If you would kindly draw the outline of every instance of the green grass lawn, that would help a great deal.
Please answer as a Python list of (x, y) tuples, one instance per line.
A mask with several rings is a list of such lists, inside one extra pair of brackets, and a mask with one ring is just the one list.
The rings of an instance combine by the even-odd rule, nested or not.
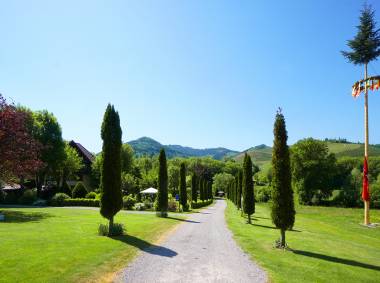
[[(286, 251), (273, 248), (274, 241), (279, 238), (279, 230), (275, 229), (271, 222), (269, 206), (265, 204), (256, 204), (253, 225), (245, 224), (245, 220), (229, 201), (226, 211), (226, 219), (229, 227), (232, 231), (236, 240), (247, 253), (266, 270), (273, 282), (380, 282), (380, 227), (372, 229), (361, 226), (362, 216), (362, 209), (335, 208), (321, 207), (301, 207), (297, 208), (295, 231), (287, 232), (287, 242), (291, 250)], [(371, 222), (380, 222), (380, 210), (372, 210), (371, 217)]]
[[(115, 222), (125, 224), (127, 235), (115, 238), (102, 237), (97, 235), (97, 228), (100, 223), (106, 223), (105, 219), (101, 217), (98, 211), (68, 208), (19, 208), (9, 209), (1, 209), (6, 215), (7, 222), (0, 222), (0, 282), (51, 282), (106, 281), (112, 279), (112, 274), (123, 267), (134, 258), (139, 250), (143, 249), (158, 240), (166, 232), (172, 228), (182, 220), (177, 218), (159, 218), (152, 214), (143, 215), (139, 214), (128, 214), (119, 212), (115, 218)], [(175, 252), (168, 250), (167, 255), (175, 254)]]

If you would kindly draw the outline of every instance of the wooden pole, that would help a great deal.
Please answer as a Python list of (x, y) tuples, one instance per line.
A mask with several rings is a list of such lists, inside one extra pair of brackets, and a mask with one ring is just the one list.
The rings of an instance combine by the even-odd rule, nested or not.
[[(369, 139), (368, 120), (368, 99), (367, 78), (367, 64), (365, 64), (365, 72), (364, 76), (365, 82), (365, 95), (364, 93), (365, 101), (364, 111), (365, 129), (365, 157), (368, 163), (368, 151)], [(370, 223), (369, 210), (369, 201), (364, 201), (364, 224), (367, 225)]]

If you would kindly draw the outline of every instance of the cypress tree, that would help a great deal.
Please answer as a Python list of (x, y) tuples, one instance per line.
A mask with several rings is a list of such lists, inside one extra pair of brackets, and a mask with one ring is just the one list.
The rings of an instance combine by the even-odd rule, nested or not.
[(101, 215), (109, 220), (109, 231), (108, 235), (112, 236), (114, 216), (123, 207), (121, 185), (121, 159), (122, 133), (119, 116), (113, 105), (108, 104), (107, 108), (105, 112), (101, 129), (101, 137), (103, 141), (102, 152), (103, 162), (101, 168), (101, 177), (100, 186), (101, 190), (100, 207), (100, 211)]
[(235, 205), (236, 204), (235, 199), (236, 199), (235, 194), (236, 193), (235, 190), (235, 180), (232, 180), (231, 183), (231, 191), (232, 201)]
[(251, 216), (255, 211), (254, 189), (253, 178), (252, 166), (252, 162), (250, 157), (246, 152), (245, 154), (243, 168), (243, 210), (248, 216), (248, 223), (251, 224)]
[(163, 217), (167, 217), (168, 201), (168, 181), (167, 164), (165, 150), (162, 148), (160, 151), (159, 157), (158, 186), (157, 201), (157, 205), (156, 209), (157, 211), (157, 215)]
[(202, 178), (200, 181), (200, 198), (202, 202), (205, 200), (204, 190), (205, 184), (205, 180)]
[(191, 186), (192, 194), (192, 202), (197, 202), (198, 194), (197, 192), (198, 188), (198, 181), (197, 177), (195, 173), (193, 173), (192, 178), (192, 188)]
[(241, 170), (240, 169), (238, 173), (237, 184), (237, 208), (240, 209), (241, 209), (241, 205), (242, 189), (242, 175), (243, 175)]
[(238, 175), (236, 175), (235, 180), (235, 188), (234, 186), (235, 194), (235, 204), (238, 209), (238, 188), (239, 184)]
[(186, 170), (185, 163), (182, 162), (180, 165), (180, 202), (182, 206), (183, 211), (186, 211), (187, 209), (187, 201), (186, 182)]
[(212, 186), (212, 182), (210, 182), (210, 199), (213, 199)]
[(287, 143), (287, 134), (285, 120), (281, 110), (279, 110), (276, 115), (274, 127), (274, 142), (272, 158), (272, 199), (273, 201), (271, 211), (272, 222), (276, 225), (275, 226), (281, 230), (281, 237), (279, 246), (283, 248), (286, 246), (285, 235), (285, 231), (293, 227), (295, 219), (295, 214), (293, 192), (291, 185), (291, 175), (289, 151)]

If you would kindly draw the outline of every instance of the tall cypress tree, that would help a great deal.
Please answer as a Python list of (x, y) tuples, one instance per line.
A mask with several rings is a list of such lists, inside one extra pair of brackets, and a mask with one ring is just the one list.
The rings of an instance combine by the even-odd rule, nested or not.
[(156, 209), (157, 211), (157, 215), (163, 217), (167, 217), (168, 203), (168, 182), (167, 163), (165, 151), (163, 148), (160, 151), (159, 157), (158, 186), (157, 201), (157, 205)]
[(121, 180), (121, 159), (122, 133), (119, 116), (113, 105), (108, 104), (105, 112), (101, 129), (101, 137), (103, 141), (102, 152), (103, 162), (101, 168), (101, 177), (100, 186), (101, 190), (100, 207), (100, 211), (101, 215), (109, 220), (109, 236), (112, 236), (114, 216), (118, 211), (120, 211), (123, 205), (122, 201)]
[(272, 222), (276, 225), (275, 226), (281, 230), (281, 237), (279, 246), (283, 248), (286, 246), (285, 235), (285, 231), (293, 227), (295, 219), (295, 214), (293, 192), (291, 185), (291, 175), (289, 151), (287, 143), (287, 135), (285, 119), (280, 109), (276, 115), (274, 127), (274, 142), (272, 158), (272, 199), (273, 201), (271, 211)]
[(209, 183), (209, 199), (212, 200), (213, 198), (212, 186), (213, 182), (211, 180)]
[(182, 206), (183, 211), (189, 210), (188, 209), (187, 201), (186, 182), (186, 169), (185, 164), (183, 161), (180, 165), (180, 202)]
[(243, 168), (243, 206), (244, 214), (245, 212), (248, 216), (248, 223), (251, 224), (251, 216), (255, 211), (254, 189), (253, 179), (252, 164), (251, 158), (246, 152), (245, 154)]
[(238, 174), (237, 177), (238, 175), (237, 181), (238, 179), (237, 190), (237, 208), (240, 209), (241, 209), (241, 205), (242, 191), (242, 176), (243, 178), (242, 170), (239, 170)]
[(192, 193), (192, 202), (197, 202), (198, 194), (197, 192), (198, 188), (198, 179), (196, 174), (194, 173), (193, 172), (192, 179), (192, 185), (191, 189)]
[(200, 181), (200, 198), (202, 202), (205, 200), (204, 190), (205, 186), (205, 179), (202, 178)]

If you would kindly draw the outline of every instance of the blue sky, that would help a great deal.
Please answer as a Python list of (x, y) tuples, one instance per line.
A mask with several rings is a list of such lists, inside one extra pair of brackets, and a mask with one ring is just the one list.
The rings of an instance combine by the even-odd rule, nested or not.
[[(363, 97), (355, 100), (350, 95), (350, 88), (353, 82), (363, 77), (363, 68), (351, 65), (340, 55), (340, 50), (346, 49), (346, 41), (355, 35), (362, 2), (357, 0), (241, 1), (93, 1), (2, 1), (0, 9), (0, 92), (9, 99), (36, 110), (47, 109), (57, 117), (62, 127), (64, 138), (78, 141), (95, 153), (101, 149), (100, 127), (104, 111), (108, 102), (113, 103), (118, 110), (121, 118), (124, 142), (143, 136), (149, 136), (165, 144), (178, 144), (200, 148), (221, 146), (241, 150), (263, 143), (271, 145), (273, 138), (272, 130), (276, 109), (280, 106), (285, 114), (290, 144), (309, 136), (317, 138), (342, 137), (355, 141), (363, 141)], [(380, 91), (370, 93), (370, 143), (380, 143)], [(380, 74), (380, 65), (378, 61), (369, 66), (370, 75)], [(380, 3), (374, 0), (368, 2), (377, 10), (376, 17), (380, 23)]]

